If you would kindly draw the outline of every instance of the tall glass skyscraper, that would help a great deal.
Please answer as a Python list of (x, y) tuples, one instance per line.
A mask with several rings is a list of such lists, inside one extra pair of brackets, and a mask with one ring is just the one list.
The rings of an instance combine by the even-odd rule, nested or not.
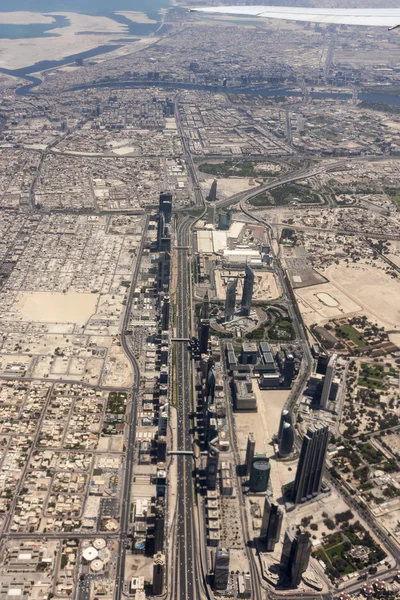
[(241, 304), (241, 315), (245, 316), (249, 316), (251, 310), (251, 306), (252, 300), (254, 283), (255, 275), (253, 269), (248, 265), (246, 265), (245, 270), (245, 277), (243, 287), (242, 299)]
[(294, 485), (292, 498), (294, 503), (297, 504), (311, 499), (317, 495), (320, 491), (323, 470), (329, 438), (329, 430), (328, 426), (320, 424), (316, 424), (309, 427), (306, 434), (303, 439)]

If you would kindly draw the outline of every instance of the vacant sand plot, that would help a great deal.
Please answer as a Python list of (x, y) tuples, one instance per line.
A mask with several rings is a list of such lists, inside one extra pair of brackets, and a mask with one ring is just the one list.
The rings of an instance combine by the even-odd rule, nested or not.
[(32, 292), (19, 294), (16, 305), (16, 309), (20, 317), (24, 321), (58, 323), (74, 323), (80, 325), (84, 325), (96, 311), (97, 304), (99, 296), (97, 294), (71, 293)]
[(295, 294), (297, 298), (299, 307), (306, 324), (320, 323), (332, 319), (339, 318), (360, 312), (362, 310), (362, 306), (351, 299), (346, 294), (331, 283), (327, 283), (319, 285), (295, 290)]
[(374, 317), (383, 324), (400, 328), (400, 282), (391, 278), (378, 269), (367, 265), (359, 264), (346, 266), (344, 262), (337, 265), (333, 265), (327, 269), (325, 274), (334, 285), (339, 289), (343, 291), (353, 300), (361, 305), (367, 313), (367, 316)]
[[(217, 196), (220, 198), (226, 198), (241, 192), (250, 190), (258, 186), (254, 179), (244, 178), (222, 178), (217, 180)], [(214, 177), (210, 177), (201, 182), (201, 186), (207, 195), (209, 193), (212, 182), (214, 181)]]

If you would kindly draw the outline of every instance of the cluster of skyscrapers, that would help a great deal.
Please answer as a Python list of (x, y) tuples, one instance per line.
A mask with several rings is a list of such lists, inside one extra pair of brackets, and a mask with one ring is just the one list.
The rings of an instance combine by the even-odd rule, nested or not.
[[(245, 270), (245, 275), (243, 283), (243, 287), (240, 312), (240, 316), (249, 316), (250, 314), (253, 294), (255, 275), (254, 270), (246, 263)], [(225, 307), (225, 321), (228, 322), (232, 319), (235, 313), (236, 303), (237, 279), (235, 279), (227, 284)]]
[[(329, 439), (329, 427), (321, 424), (309, 426), (303, 440), (295, 478), (291, 492), (291, 501), (295, 504), (303, 503), (312, 499), (320, 493), (326, 452)], [(310, 534), (300, 529), (287, 529), (285, 533), (280, 563), (281, 572), (289, 582), (291, 587), (296, 587), (300, 584), (302, 576), (307, 569), (311, 553)], [(270, 464), (266, 457), (255, 454), (255, 435), (251, 432), (248, 437), (244, 470), (246, 475), (250, 477), (249, 488), (252, 493), (263, 492), (267, 490), (270, 471)], [(264, 546), (266, 552), (273, 552), (280, 539), (283, 519), (283, 509), (267, 495), (264, 501), (260, 534), (260, 541)], [(294, 431), (291, 414), (288, 410), (284, 409), (281, 414), (278, 434), (279, 458), (287, 458), (292, 455), (294, 446)], [(264, 464), (268, 475), (264, 478), (263, 485), (259, 485), (257, 465), (259, 459), (260, 465)], [(252, 477), (256, 483), (252, 482)]]
[(153, 555), (153, 580), (152, 587), (153, 595), (160, 595), (164, 592), (165, 566), (164, 546), (165, 514), (164, 499), (166, 480), (165, 467), (167, 452), (167, 442), (168, 406), (167, 397), (169, 373), (169, 343), (170, 299), (169, 292), (171, 268), (171, 258), (172, 194), (168, 192), (162, 192), (159, 198), (159, 206), (157, 236), (157, 249), (159, 253), (157, 289), (158, 293), (160, 337), (159, 347), (160, 361), (159, 392), (160, 402), (158, 408), (158, 430), (156, 450), (156, 459), (158, 467), (157, 476), (157, 495), (154, 513), (146, 534), (146, 554)]

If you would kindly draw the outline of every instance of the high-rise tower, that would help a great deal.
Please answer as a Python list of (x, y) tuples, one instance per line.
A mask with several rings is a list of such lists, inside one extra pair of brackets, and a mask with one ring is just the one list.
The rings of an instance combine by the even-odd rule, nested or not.
[(221, 548), (216, 551), (215, 559), (214, 574), (214, 588), (220, 590), (224, 590), (227, 588), (229, 577), (229, 548)]
[(316, 424), (309, 427), (306, 434), (303, 439), (294, 485), (292, 499), (295, 504), (301, 503), (313, 498), (319, 493), (321, 484), (326, 452), (329, 439), (329, 430), (328, 426), (320, 424)]
[(255, 442), (256, 442), (255, 438), (254, 433), (250, 432), (248, 436), (247, 446), (246, 451), (246, 474), (250, 476), (251, 467), (255, 452)]
[(168, 331), (169, 327), (170, 304), (170, 300), (169, 295), (165, 295), (164, 298), (162, 308), (162, 330), (164, 331)]
[(236, 297), (237, 279), (235, 279), (228, 283), (226, 290), (225, 313), (225, 321), (227, 322), (231, 320), (234, 315), (235, 311)]
[(218, 180), (214, 179), (211, 185), (210, 191), (208, 197), (207, 195), (207, 200), (211, 202), (215, 202), (217, 198), (217, 181)]
[(252, 300), (254, 283), (255, 275), (253, 269), (248, 265), (246, 265), (245, 270), (245, 276), (243, 285), (243, 289), (241, 305), (241, 316), (249, 316), (251, 310), (251, 306)]
[(287, 387), (291, 386), (294, 376), (295, 372), (295, 363), (293, 354), (289, 352), (285, 352), (285, 359), (283, 369), (283, 386)]
[(311, 553), (310, 533), (298, 530), (296, 533), (289, 529), (288, 529), (285, 534), (280, 564), (281, 570), (289, 577), (292, 587), (296, 587), (300, 584), (303, 573), (307, 570)]
[(333, 354), (330, 358), (328, 364), (324, 380), (323, 387), (321, 395), (320, 406), (321, 408), (326, 409), (328, 404), (331, 388), (335, 375), (337, 359), (337, 354)]
[(200, 353), (203, 354), (207, 354), (208, 352), (209, 333), (210, 331), (210, 323), (208, 319), (202, 319), (201, 321), (200, 334)]
[(294, 438), (294, 431), (293, 427), (290, 423), (284, 422), (281, 437), (279, 445), (279, 458), (286, 458), (290, 456), (293, 452)]
[(281, 530), (283, 514), (281, 509), (275, 504), (271, 502), (267, 495), (264, 504), (261, 531), (260, 537), (262, 538), (266, 545), (266, 551), (271, 552), (275, 549), (275, 544), (279, 541)]
[(207, 290), (206, 292), (203, 299), (203, 300), (200, 313), (200, 318), (203, 319), (209, 319), (210, 315), (210, 301)]
[(171, 223), (172, 213), (172, 194), (169, 192), (161, 192), (159, 200), (159, 212), (164, 214), (165, 219), (165, 224)]
[(292, 420), (291, 415), (287, 409), (283, 409), (281, 413), (281, 415), (278, 433), (278, 441), (280, 441), (284, 423), (287, 423), (292, 424)]
[(153, 582), (152, 586), (153, 590), (153, 595), (161, 595), (164, 590), (164, 580), (165, 560), (165, 556), (160, 552), (154, 555), (153, 562)]

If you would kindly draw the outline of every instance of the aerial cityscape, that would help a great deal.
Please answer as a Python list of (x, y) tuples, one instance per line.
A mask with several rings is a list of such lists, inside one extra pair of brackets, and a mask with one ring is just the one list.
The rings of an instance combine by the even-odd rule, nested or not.
[[(307, 20), (301, 9), (379, 9), (378, 0), (355, 0), (347, 8), (341, 0), (274, 2), (283, 12), (276, 18), (259, 17), (247, 2), (248, 13), (193, 12), (199, 5), (208, 10), (225, 4), (211, 0), (78, 0), (2, 0), (0, 10), (0, 600), (109, 600), (159, 598), (166, 600), (250, 599), (255, 600), (400, 600), (400, 29)], [(390, 0), (382, 7), (396, 12), (400, 9)]]

